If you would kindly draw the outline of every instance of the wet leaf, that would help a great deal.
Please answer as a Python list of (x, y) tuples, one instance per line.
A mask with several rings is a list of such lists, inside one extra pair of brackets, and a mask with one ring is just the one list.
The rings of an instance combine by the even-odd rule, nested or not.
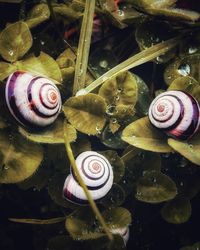
[(133, 146), (146, 150), (152, 151), (155, 152), (161, 152), (165, 153), (173, 151), (172, 150), (167, 143), (167, 137), (162, 133), (158, 131), (160, 130), (155, 129), (150, 123), (148, 117), (144, 117), (144, 118), (139, 119), (136, 121), (127, 126), (123, 131), (122, 135), (122, 139)]
[(105, 235), (102, 231), (99, 226), (95, 225), (95, 220), (93, 215), (87, 208), (87, 213), (85, 209), (80, 211), (78, 211), (80, 212), (71, 216), (67, 217), (65, 227), (66, 225), (66, 228), (69, 233), (74, 240), (88, 240), (97, 239)]
[(98, 133), (98, 130), (102, 130), (104, 126), (106, 121), (105, 116), (106, 104), (103, 98), (95, 94), (86, 94), (88, 95), (84, 95), (76, 97), (72, 97), (65, 102), (63, 108), (66, 117), (71, 124), (79, 131), (83, 133), (94, 135)]
[(105, 210), (102, 214), (107, 224), (110, 228), (111, 229), (119, 228), (123, 228), (128, 226), (130, 225), (132, 221), (131, 214), (128, 210), (122, 207), (115, 207), (117, 208), (113, 208)]
[[(157, 20), (151, 20), (147, 19), (147, 20), (143, 22), (139, 25), (137, 26), (135, 34), (136, 40), (141, 50), (147, 49), (148, 48), (158, 43), (166, 40), (174, 36), (175, 34), (172, 27), (169, 23), (163, 21)], [(168, 61), (174, 57), (176, 51), (173, 49), (166, 53), (162, 56), (162, 55), (155, 59), (156, 64), (157, 63), (164, 63)], [(157, 26), (158, 27), (160, 28), (158, 30)]]
[(168, 139), (168, 144), (176, 151), (182, 155), (190, 161), (200, 166), (200, 156), (199, 152), (200, 148), (200, 133), (197, 133), (193, 138), (187, 141), (181, 141), (173, 139)]
[(175, 224), (179, 224), (184, 223), (188, 221), (191, 215), (192, 211), (191, 205), (189, 199), (182, 196), (179, 196), (174, 199), (170, 201), (165, 204), (161, 211), (162, 218), (168, 222), (171, 223)]
[(101, 134), (101, 136), (100, 138), (102, 143), (106, 146), (110, 148), (117, 149), (122, 149), (126, 147), (127, 145), (128, 144), (121, 139), (121, 134), (122, 132), (118, 130), (117, 132), (113, 133), (111, 130), (109, 125), (107, 125), (103, 130)]
[(170, 177), (167, 176), (159, 172), (155, 171), (147, 171), (144, 176), (139, 179), (137, 185), (137, 191), (135, 196), (138, 200), (149, 203), (158, 203), (170, 200), (174, 198), (177, 194), (177, 189), (175, 184)]
[(188, 55), (182, 58), (178, 58), (171, 63), (165, 70), (164, 74), (164, 78), (167, 85), (170, 85), (173, 81), (179, 77), (185, 76), (189, 76), (192, 77), (199, 82), (200, 80), (199, 68), (200, 66), (199, 64), (200, 60), (200, 54), (191, 54), (193, 55)]
[(16, 183), (24, 180), (31, 176), (38, 168), (43, 158), (43, 151), (42, 147), (31, 142), (23, 139), (24, 138), (17, 135), (14, 135), (10, 140), (8, 134), (4, 131), (0, 131), (0, 151), (1, 159), (0, 179), (0, 183)]
[[(63, 132), (63, 120), (61, 117), (60, 119), (58, 118), (54, 123), (54, 124), (44, 130), (40, 131), (28, 131), (21, 127), (19, 127), (19, 132), (28, 139), (35, 142), (39, 143), (56, 144), (60, 143), (64, 143)], [(76, 130), (69, 124), (68, 123), (66, 127), (65, 125), (65, 132), (67, 133), (69, 141), (72, 142), (76, 140)]]
[(17, 67), (12, 64), (11, 64), (4, 62), (0, 62), (0, 81), (2, 81), (6, 78), (11, 74), (15, 72), (17, 69)]
[(38, 25), (48, 19), (49, 19), (50, 15), (50, 12), (48, 7), (47, 4), (42, 3), (33, 7), (30, 12), (29, 12), (27, 17), (26, 22), (30, 29)]
[(62, 77), (60, 69), (56, 61), (51, 57), (45, 53), (43, 52), (42, 51), (38, 57), (37, 57), (32, 54), (33, 55), (30, 55), (24, 59), (15, 63), (16, 67), (17, 65), (18, 70), (21, 70), (28, 71), (36, 75), (38, 75), (46, 77), (53, 79), (56, 84), (61, 84), (62, 80)]
[[(58, 173), (56, 173), (51, 179), (49, 182), (48, 188), (48, 192), (51, 198), (54, 202), (60, 206), (73, 209), (77, 208), (77, 206), (73, 204), (65, 199), (64, 200), (63, 193), (63, 188), (65, 180), (67, 176), (66, 174)], [(67, 169), (67, 166), (66, 167)]]
[(118, 155), (116, 151), (108, 150), (106, 151), (102, 151), (99, 153), (103, 155), (107, 158), (111, 165), (113, 169), (114, 175), (114, 182), (119, 182), (119, 180), (123, 177), (125, 170), (124, 162), (123, 161)]
[(65, 219), (65, 217), (57, 217), (59, 218), (45, 219), (23, 219), (13, 218), (9, 218), (10, 221), (20, 223), (31, 224), (46, 225), (59, 223), (64, 221)]
[(116, 76), (105, 82), (101, 87), (99, 91), (99, 95), (102, 96), (105, 100), (108, 106), (112, 106), (111, 105), (115, 107), (113, 114), (116, 117), (122, 119), (126, 116), (132, 115), (136, 112), (134, 112), (134, 107), (137, 101), (138, 94), (138, 90), (137, 86), (136, 77), (132, 74), (127, 71)]
[(190, 94), (195, 98), (196, 98), (199, 103), (200, 101), (200, 86), (198, 82), (194, 78), (187, 76), (179, 77), (174, 80), (170, 85), (168, 89), (169, 90), (179, 90), (184, 91)]
[(24, 56), (31, 47), (32, 45), (32, 36), (28, 27), (26, 23), (20, 21), (20, 22), (15, 23), (10, 25), (3, 30), (0, 34), (0, 53), (2, 57), (6, 60), (10, 62), (13, 62)]

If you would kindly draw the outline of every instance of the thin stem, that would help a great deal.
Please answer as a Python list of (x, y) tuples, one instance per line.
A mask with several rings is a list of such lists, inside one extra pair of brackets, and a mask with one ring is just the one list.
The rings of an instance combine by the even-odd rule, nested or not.
[(69, 158), (71, 165), (79, 183), (83, 189), (90, 205), (94, 213), (102, 226), (102, 227), (110, 240), (113, 240), (113, 237), (109, 229), (106, 224), (104, 219), (101, 214), (99, 210), (91, 196), (87, 188), (87, 187), (82, 179), (81, 175), (80, 175), (77, 167), (76, 164), (73, 153), (71, 147), (71, 146), (67, 138), (67, 135), (64, 130), (64, 137), (67, 154)]
[(116, 75), (123, 72), (147, 62), (152, 60), (161, 55), (162, 55), (174, 47), (180, 42), (181, 38), (181, 36), (179, 36), (160, 43), (142, 51), (124, 61), (113, 68), (104, 74), (85, 88), (85, 89), (88, 93), (91, 92), (106, 81), (107, 80)]
[(77, 91), (85, 87), (85, 82), (87, 70), (88, 60), (90, 48), (91, 37), (92, 33), (93, 21), (95, 6), (95, 0), (86, 0), (85, 9), (83, 17), (80, 35), (77, 53), (77, 57), (75, 69), (74, 83), (73, 88), (73, 94), (75, 95)]

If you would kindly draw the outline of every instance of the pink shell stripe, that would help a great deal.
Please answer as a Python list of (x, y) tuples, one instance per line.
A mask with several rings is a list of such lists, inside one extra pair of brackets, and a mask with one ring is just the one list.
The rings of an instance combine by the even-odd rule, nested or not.
[(149, 118), (151, 123), (157, 128), (161, 129), (165, 132), (170, 136), (179, 139), (185, 140), (189, 138), (198, 130), (200, 121), (199, 116), (199, 105), (197, 101), (190, 95), (182, 91), (168, 91), (157, 96), (151, 104), (149, 110)]
[[(113, 182), (113, 171), (111, 166), (107, 159), (104, 156), (93, 151), (87, 151), (77, 156), (76, 163), (80, 174), (91, 195), (94, 200), (98, 200), (104, 197), (108, 193), (112, 186)], [(68, 200), (78, 204), (87, 204), (87, 198), (82, 188), (77, 181), (75, 175), (71, 168), (71, 174), (67, 178), (64, 185), (63, 190), (64, 197)]]
[(52, 81), (46, 78), (42, 77), (36, 77), (29, 73), (17, 71), (10, 76), (7, 81), (5, 90), (6, 102), (9, 110), (16, 120), (22, 125), (30, 128), (34, 128), (47, 126), (54, 122), (60, 112), (61, 108), (61, 99), (59, 91), (55, 85)]

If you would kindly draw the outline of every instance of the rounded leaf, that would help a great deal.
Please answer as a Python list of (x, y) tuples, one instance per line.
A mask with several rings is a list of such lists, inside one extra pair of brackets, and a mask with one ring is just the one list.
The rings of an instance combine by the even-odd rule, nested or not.
[(174, 198), (177, 194), (177, 189), (175, 184), (170, 177), (167, 176), (159, 172), (155, 171), (147, 171), (144, 176), (139, 179), (137, 185), (136, 194), (135, 196), (138, 200), (149, 203), (158, 203), (170, 200)]
[(14, 65), (9, 63), (4, 62), (0, 62), (0, 81), (2, 81), (6, 78), (11, 74), (15, 72), (17, 69), (18, 68)]
[[(28, 131), (21, 127), (19, 127), (19, 132), (25, 137), (29, 140), (39, 143), (53, 144), (64, 143), (65, 143), (63, 135), (64, 132), (63, 127), (63, 119), (59, 118), (61, 119), (58, 119), (49, 127), (44, 130), (40, 131)], [(67, 135), (69, 141), (71, 142), (75, 141), (77, 136), (76, 134), (76, 130), (69, 124), (67, 124), (64, 128)]]
[(10, 136), (4, 131), (0, 131), (0, 159), (1, 163), (0, 176), (0, 183), (16, 183), (24, 180), (33, 175), (33, 174), (38, 168), (43, 158), (43, 148), (39, 145), (33, 143), (24, 139), (18, 135)]
[(172, 138), (168, 139), (168, 144), (176, 151), (195, 164), (200, 166), (200, 153), (199, 155), (200, 149), (200, 133), (197, 133), (193, 138), (188, 141), (181, 141), (173, 139)]
[(32, 36), (29, 29), (27, 24), (24, 22), (18, 22), (10, 25), (3, 30), (0, 34), (0, 53), (2, 57), (6, 60), (10, 62), (13, 62), (24, 56), (31, 47), (32, 45)]
[(144, 117), (128, 125), (123, 131), (122, 136), (122, 140), (132, 145), (133, 146), (146, 150), (163, 153), (172, 152), (172, 148), (167, 144), (167, 137), (161, 132), (150, 124), (148, 117)]
[(72, 97), (65, 102), (63, 106), (63, 110), (68, 121), (79, 131), (83, 133), (94, 135), (98, 134), (99, 130), (102, 130), (105, 124), (106, 120), (105, 116), (106, 104), (103, 98), (95, 94), (86, 94), (88, 95), (83, 95), (75, 97)]
[(161, 211), (162, 218), (168, 222), (171, 223), (175, 224), (179, 224), (184, 223), (188, 221), (191, 215), (192, 211), (191, 205), (189, 199), (181, 196), (179, 196), (174, 199), (170, 201), (165, 204)]

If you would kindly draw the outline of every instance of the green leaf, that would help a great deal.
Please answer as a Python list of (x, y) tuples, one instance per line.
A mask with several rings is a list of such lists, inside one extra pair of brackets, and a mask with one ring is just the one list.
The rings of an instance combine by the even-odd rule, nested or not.
[(27, 24), (29, 28), (32, 28), (38, 25), (48, 19), (49, 19), (50, 15), (50, 12), (48, 7), (47, 4), (41, 3), (42, 4), (35, 5), (28, 14), (26, 21)]
[(2, 57), (6, 60), (10, 62), (13, 62), (24, 56), (31, 47), (32, 45), (32, 36), (29, 29), (27, 24), (21, 21), (10, 25), (3, 30), (0, 34), (0, 53)]
[[(40, 131), (28, 131), (21, 127), (19, 127), (19, 131), (23, 136), (32, 141), (39, 143), (56, 144), (60, 143), (64, 143), (63, 132), (63, 120), (62, 118), (58, 118), (54, 123), (54, 124), (44, 130)], [(76, 140), (76, 130), (69, 124), (68, 123), (65, 127), (65, 131), (68, 135), (68, 138), (70, 142), (72, 142)]]
[(46, 77), (53, 79), (56, 84), (61, 84), (62, 80), (62, 77), (60, 69), (56, 61), (51, 57), (47, 54), (43, 52), (42, 51), (38, 57), (37, 57), (32, 54), (33, 55), (30, 55), (24, 59), (15, 63), (16, 67), (17, 65), (18, 70), (21, 70), (28, 71), (36, 75), (38, 75)]
[(105, 116), (106, 104), (103, 98), (95, 94), (89, 94), (85, 95), (74, 97), (69, 98), (64, 104), (63, 106), (63, 110), (68, 121), (79, 131), (83, 133), (94, 135), (98, 133), (99, 129), (101, 131), (105, 124), (106, 120)]
[(116, 183), (120, 181), (120, 180), (123, 176), (125, 171), (125, 168), (123, 160), (119, 157), (116, 151), (108, 150), (106, 151), (104, 151), (98, 152), (103, 155), (107, 158), (111, 165), (113, 169), (114, 175), (114, 182), (116, 182)]
[(15, 72), (17, 69), (17, 67), (15, 65), (4, 62), (0, 62), (0, 81), (2, 81), (6, 78), (11, 74)]
[(183, 247), (179, 250), (198, 250), (200, 247), (200, 242), (196, 242), (196, 243), (190, 246)]
[(170, 200), (174, 198), (177, 194), (177, 189), (175, 183), (167, 176), (159, 172), (155, 171), (147, 171), (144, 176), (139, 179), (137, 185), (137, 191), (135, 196), (138, 200), (149, 203), (158, 203)]
[(0, 160), (1, 164), (0, 173), (0, 183), (16, 183), (24, 180), (31, 176), (38, 168), (43, 158), (43, 149), (41, 146), (28, 141), (17, 135), (13, 135), (11, 139), (9, 139), (9, 135), (4, 131), (0, 131)]
[(101, 230), (99, 226), (95, 225), (96, 222), (94, 217), (88, 209), (87, 207), (87, 209), (83, 209), (80, 211), (79, 211), (73, 215), (67, 217), (65, 227), (66, 225), (66, 228), (69, 233), (74, 240), (86, 240), (97, 239), (105, 235), (105, 233)]
[(133, 146), (146, 150), (163, 153), (172, 152), (172, 150), (167, 143), (167, 138), (161, 131), (160, 133), (158, 129), (156, 129), (151, 125), (149, 120), (148, 117), (144, 117), (128, 125), (123, 131), (122, 136), (122, 140), (132, 145)]
[(107, 224), (111, 230), (112, 229), (123, 228), (128, 226), (130, 225), (132, 221), (131, 214), (128, 210), (122, 207), (115, 207), (117, 208), (113, 208), (105, 210), (102, 215), (103, 215), (104, 219), (106, 220)]
[(190, 201), (188, 198), (181, 196), (179, 196), (174, 199), (170, 201), (165, 204), (161, 211), (162, 218), (168, 222), (174, 224), (179, 224), (184, 223), (188, 221), (191, 215), (192, 211)]
[(190, 161), (200, 166), (200, 156), (199, 152), (200, 148), (200, 133), (197, 133), (193, 138), (187, 141), (181, 141), (173, 139), (172, 138), (168, 139), (168, 144), (176, 151), (182, 155)]
[(127, 71), (128, 72), (121, 73), (105, 82), (101, 87), (99, 91), (99, 95), (102, 96), (105, 100), (108, 106), (107, 105), (108, 109), (111, 105), (114, 109), (112, 113), (112, 116), (114, 116), (118, 119), (122, 119), (127, 116), (134, 115), (135, 111), (134, 112), (134, 107), (137, 101), (138, 94), (138, 90), (137, 85), (136, 76), (132, 74)]

